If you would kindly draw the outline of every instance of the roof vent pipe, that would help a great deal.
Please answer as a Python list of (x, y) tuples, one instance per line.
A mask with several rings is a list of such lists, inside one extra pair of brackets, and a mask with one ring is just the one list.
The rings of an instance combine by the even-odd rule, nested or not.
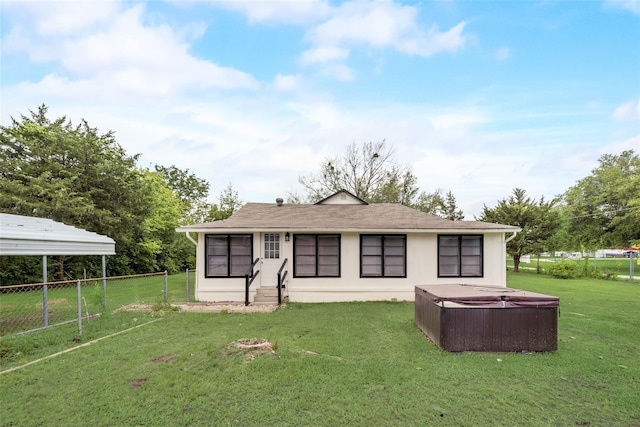
[(283, 199), (281, 198), (277, 198), (276, 201), (277, 206), (282, 206), (283, 204)]

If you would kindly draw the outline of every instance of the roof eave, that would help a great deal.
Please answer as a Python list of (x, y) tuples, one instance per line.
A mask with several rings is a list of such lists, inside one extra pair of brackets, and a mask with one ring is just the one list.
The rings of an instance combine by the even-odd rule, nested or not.
[(220, 227), (213, 228), (209, 227), (180, 227), (175, 230), (178, 232), (209, 233), (242, 233), (265, 232), (294, 232), (317, 233), (441, 233), (472, 234), (495, 233), (505, 233), (520, 232), (521, 228), (457, 228), (459, 227), (451, 228), (342, 228), (338, 229), (334, 228), (312, 227), (264, 227), (230, 228)]

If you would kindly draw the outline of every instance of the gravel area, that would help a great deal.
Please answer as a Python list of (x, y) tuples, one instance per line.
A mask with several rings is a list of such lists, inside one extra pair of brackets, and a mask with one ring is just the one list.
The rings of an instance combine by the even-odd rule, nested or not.
[(278, 307), (278, 305), (253, 305), (245, 306), (244, 304), (230, 303), (225, 304), (223, 303), (171, 303), (172, 306), (180, 307), (182, 311), (191, 312), (219, 312), (224, 311), (237, 313), (254, 312), (270, 312), (275, 311)]
[[(261, 312), (263, 313), (275, 311), (278, 307), (277, 305), (252, 305), (246, 306), (241, 303), (170, 303), (171, 307), (176, 307), (185, 312), (218, 312), (241, 313), (250, 313)], [(152, 304), (130, 304), (121, 308), (116, 311), (151, 311), (155, 305)]]

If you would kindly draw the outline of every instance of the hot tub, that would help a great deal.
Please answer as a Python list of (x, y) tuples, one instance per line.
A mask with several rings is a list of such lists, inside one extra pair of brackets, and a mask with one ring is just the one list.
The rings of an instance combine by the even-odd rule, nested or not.
[(539, 352), (557, 350), (557, 324), (559, 304), (558, 297), (503, 287), (456, 284), (450, 285), (423, 285), (415, 287), (415, 322), (424, 334), (440, 347), (451, 352), (467, 351), (510, 352), (532, 351)]

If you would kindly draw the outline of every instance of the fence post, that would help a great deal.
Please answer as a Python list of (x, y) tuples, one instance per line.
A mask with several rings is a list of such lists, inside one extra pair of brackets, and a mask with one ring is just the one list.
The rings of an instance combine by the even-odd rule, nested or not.
[(77, 303), (78, 325), (78, 336), (82, 336), (82, 311), (81, 290), (81, 283), (78, 279), (77, 286)]
[(164, 302), (168, 302), (168, 274), (166, 269), (164, 272)]
[(186, 271), (186, 302), (188, 303), (190, 299), (190, 285), (189, 268), (187, 268)]
[(43, 289), (43, 327), (48, 327), (49, 320), (48, 317), (48, 288), (46, 284), (47, 282), (47, 256), (44, 254), (42, 263), (43, 267), (42, 266), (43, 276), (43, 284), (44, 282)]
[(634, 255), (636, 255), (632, 252), (629, 253), (630, 267), (630, 280), (633, 284), (634, 280)]

